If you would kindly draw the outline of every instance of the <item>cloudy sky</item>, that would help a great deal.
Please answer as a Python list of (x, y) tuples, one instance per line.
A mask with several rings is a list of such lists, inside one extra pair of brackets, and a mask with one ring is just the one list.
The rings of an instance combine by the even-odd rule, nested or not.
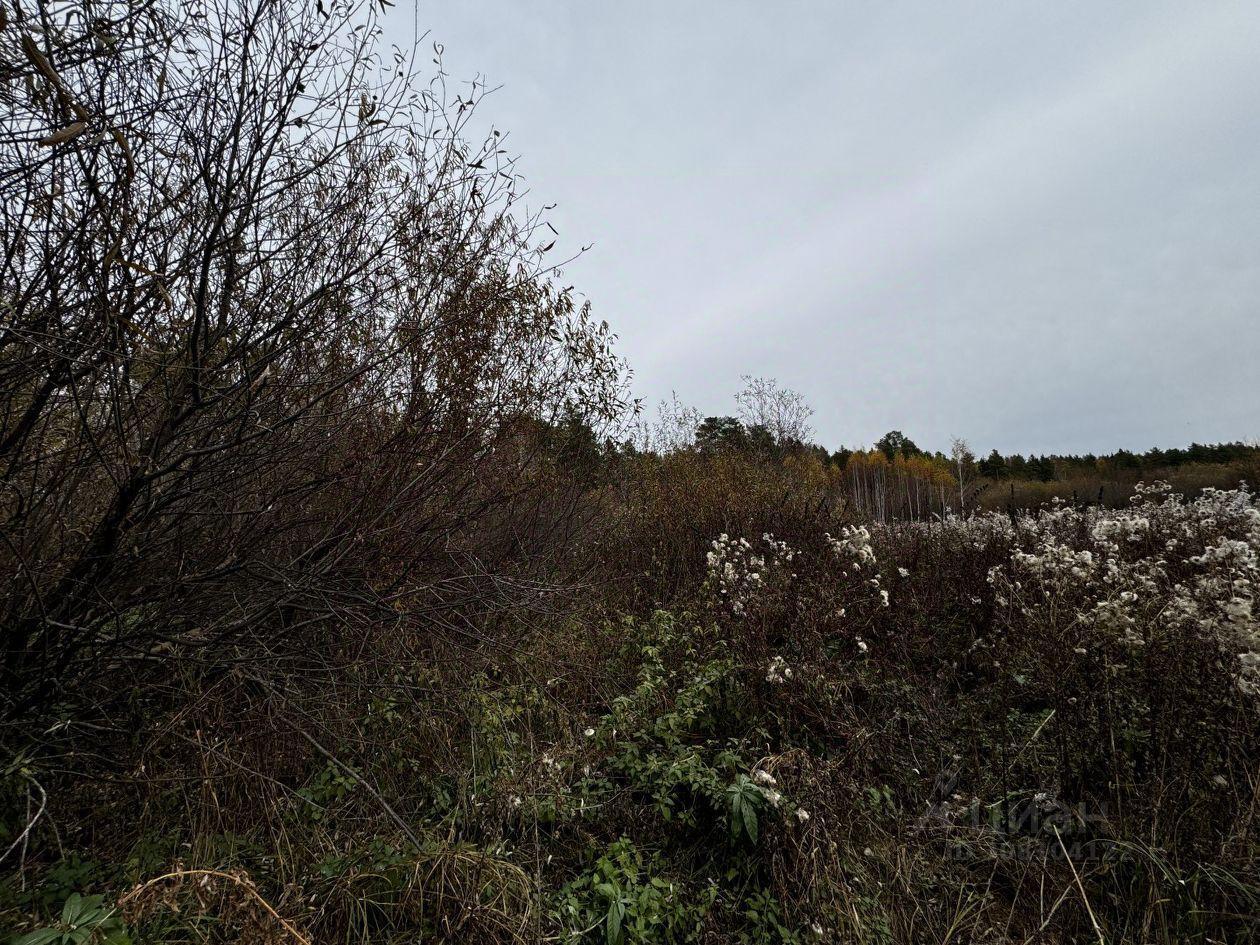
[[(451, 77), (502, 85), (482, 106), (497, 127), (507, 129), (536, 204), (556, 202), (557, 252), (595, 245), (564, 272), (618, 332), (639, 393), (650, 403), (676, 393), (706, 413), (732, 413), (741, 374), (770, 375), (808, 397), (821, 443), (866, 445), (893, 427), (927, 447), (947, 449), (950, 435), (964, 435), (979, 451), (1066, 452), (1260, 438), (1260, 2), (1067, 2), (633, 2), (421, 0), (417, 22), (442, 44)], [(410, 41), (413, 9), (393, 14), (388, 38)]]

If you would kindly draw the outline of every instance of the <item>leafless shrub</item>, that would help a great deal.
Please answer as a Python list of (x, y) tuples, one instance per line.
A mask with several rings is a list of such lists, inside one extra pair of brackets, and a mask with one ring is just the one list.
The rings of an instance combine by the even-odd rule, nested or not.
[(451, 94), (440, 66), (422, 83), (409, 53), (381, 51), (371, 6), (265, 0), (127, 4), (16, 4), (3, 34), (3, 132), (0, 136), (0, 437), (4, 651), (3, 704), (10, 717), (47, 703), (90, 669), (172, 652), (206, 658), (229, 644), (276, 656), (288, 641), (368, 616), (391, 618), (479, 593), (496, 567), (529, 551), (498, 512), (530, 502), (542, 483), (536, 430), (566, 415), (597, 423), (621, 408), (621, 375), (607, 329), (550, 282), (544, 221), (521, 211), (519, 179), (496, 131), (474, 146), (464, 138), (481, 93)]
[(769, 431), (777, 443), (807, 443), (813, 433), (808, 422), (814, 412), (800, 393), (780, 386), (773, 378), (743, 376), (744, 387), (735, 397), (740, 413), (741, 420), (749, 427), (761, 427)]

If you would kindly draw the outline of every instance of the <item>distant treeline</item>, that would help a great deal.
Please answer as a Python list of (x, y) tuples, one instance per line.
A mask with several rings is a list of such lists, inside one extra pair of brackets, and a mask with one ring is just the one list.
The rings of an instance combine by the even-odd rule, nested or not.
[[(671, 430), (636, 444), (606, 445), (604, 460), (633, 456), (668, 463), (680, 457), (741, 459), (783, 467), (798, 484), (839, 497), (857, 513), (877, 520), (918, 519), (944, 512), (982, 508), (1035, 508), (1055, 500), (1108, 505), (1125, 504), (1138, 481), (1164, 479), (1180, 491), (1193, 494), (1208, 486), (1233, 488), (1241, 478), (1253, 483), (1260, 474), (1260, 447), (1236, 442), (1134, 452), (1122, 449), (1106, 454), (1003, 455), (994, 448), (982, 459), (962, 440), (954, 440), (949, 453), (922, 449), (900, 430), (889, 431), (869, 448), (828, 448), (817, 443), (804, 420), (808, 413), (794, 394), (771, 386), (761, 388), (762, 399), (742, 416), (707, 416), (676, 412)], [(591, 452), (597, 451), (593, 437), (579, 437)]]
[(834, 450), (798, 439), (777, 437), (764, 424), (746, 424), (732, 416), (707, 417), (696, 426), (694, 447), (704, 452), (724, 449), (750, 452), (781, 459), (806, 454), (845, 471), (856, 457), (868, 465), (880, 453), (889, 464), (916, 459), (922, 464), (931, 464), (956, 477), (960, 460), (964, 473), (991, 479), (1049, 482), (1122, 472), (1143, 473), (1194, 465), (1219, 465), (1260, 460), (1260, 447), (1239, 441), (1215, 444), (1192, 443), (1189, 447), (1168, 449), (1152, 448), (1139, 454), (1122, 448), (1107, 454), (1004, 455), (994, 448), (986, 457), (979, 460), (965, 444), (956, 444), (953, 454), (921, 449), (901, 431), (889, 431), (869, 449), (840, 447)]
[(1100, 456), (1091, 454), (1077, 455), (1024, 456), (1018, 455), (1002, 456), (995, 450), (977, 464), (977, 470), (981, 475), (995, 479), (1020, 479), (1046, 482), (1070, 478), (1090, 473), (1128, 470), (1138, 472), (1170, 469), (1190, 465), (1224, 464), (1255, 459), (1260, 453), (1260, 449), (1240, 442), (1217, 444), (1194, 444), (1184, 449), (1151, 449), (1143, 453), (1120, 450)]
[[(1260, 447), (1240, 442), (1215, 444), (1192, 443), (1188, 448), (1165, 449), (1153, 448), (1141, 453), (1120, 449), (1108, 454), (1096, 454), (1002, 455), (995, 448), (983, 459), (973, 460), (976, 474), (988, 478), (1049, 482), (1076, 478), (1085, 475), (1114, 473), (1123, 471), (1142, 472), (1171, 469), (1189, 465), (1216, 465), (1255, 460), (1260, 456)], [(875, 446), (891, 460), (898, 451), (906, 458), (915, 455), (929, 455), (937, 461), (948, 463), (952, 460), (940, 452), (929, 454), (916, 448), (912, 442), (895, 431), (880, 440)], [(831, 453), (832, 461), (843, 468), (854, 453), (850, 450), (842, 448)], [(899, 437), (905, 442), (900, 451), (889, 446)]]

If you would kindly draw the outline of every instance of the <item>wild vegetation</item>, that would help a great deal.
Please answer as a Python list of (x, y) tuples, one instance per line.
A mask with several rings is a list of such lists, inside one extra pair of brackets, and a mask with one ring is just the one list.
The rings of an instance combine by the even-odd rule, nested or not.
[(1255, 481), (1256, 450), (1239, 445), (1111, 457), (976, 458), (960, 440), (945, 457), (892, 432), (867, 452), (814, 446), (803, 399), (766, 379), (747, 378), (733, 417), (704, 417), (673, 403), (654, 424), (637, 424), (611, 333), (562, 286), (545, 217), (529, 212), (502, 133), (471, 138), (482, 87), (448, 86), (439, 51), (381, 49), (374, 8), (280, 0), (12, 2), (0, 12), (0, 311), (0, 635), (0, 933), (26, 945), (144, 942), (1001, 943), (1249, 942), (1260, 938), (1260, 500), (1238, 480)]

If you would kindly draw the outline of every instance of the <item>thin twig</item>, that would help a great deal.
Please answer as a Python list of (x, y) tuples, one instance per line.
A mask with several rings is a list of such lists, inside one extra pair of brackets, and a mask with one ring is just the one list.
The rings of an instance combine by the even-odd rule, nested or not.
[(1078, 873), (1055, 825), (1051, 824), (1052, 829), (1067, 861), (1098, 939), (1100, 945), (1106, 945), (1106, 941), (1091, 906)]
[(45, 791), (39, 783), (32, 777), (26, 775), (27, 780), (37, 788), (41, 795), (41, 801), (39, 809), (29, 821), (21, 833), (0, 857), (0, 864), (20, 845), (22, 846), (24, 860), (27, 839), (32, 829), (44, 813), (47, 805), (47, 796)]

